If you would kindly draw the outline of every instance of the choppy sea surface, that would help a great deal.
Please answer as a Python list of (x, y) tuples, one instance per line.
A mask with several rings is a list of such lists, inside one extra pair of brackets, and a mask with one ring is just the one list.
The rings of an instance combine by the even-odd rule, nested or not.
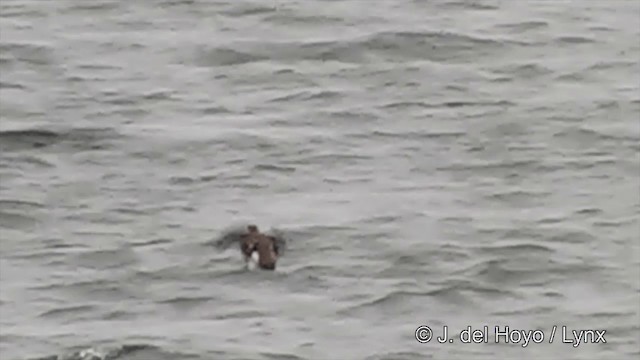
[[(329, 1), (101, 0), (1, 0), (0, 5), (0, 353), (1, 359), (352, 359), (356, 360), (491, 359), (631, 359), (640, 356), (640, 4), (639, 0), (520, 1), (390, 0)], [(290, 241), (276, 271), (246, 271), (237, 248), (220, 251), (211, 245), (227, 228), (250, 223), (284, 232)], [(529, 342), (495, 342), (494, 327), (540, 332)], [(603, 342), (570, 345), (572, 330), (606, 330)], [(465, 344), (458, 336), (466, 328), (488, 329), (486, 343)], [(425, 344), (415, 340), (416, 329), (422, 325), (431, 327), (435, 337)], [(453, 342), (438, 343), (445, 325)]]

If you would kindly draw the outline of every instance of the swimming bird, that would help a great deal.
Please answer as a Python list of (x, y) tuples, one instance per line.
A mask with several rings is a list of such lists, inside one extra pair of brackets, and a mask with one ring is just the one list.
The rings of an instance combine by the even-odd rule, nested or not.
[(250, 267), (250, 261), (253, 260), (261, 269), (268, 270), (275, 270), (277, 260), (280, 254), (280, 248), (278, 239), (272, 236), (265, 235), (259, 231), (256, 225), (247, 225), (247, 234), (243, 235), (240, 240), (240, 248), (247, 266)]
[(239, 246), (247, 268), (251, 269), (258, 268), (266, 270), (275, 270), (277, 260), (283, 255), (287, 243), (284, 236), (280, 231), (272, 230), (267, 234), (260, 232), (256, 225), (252, 224), (225, 231), (215, 242), (216, 247), (221, 250), (227, 249), (231, 246)]

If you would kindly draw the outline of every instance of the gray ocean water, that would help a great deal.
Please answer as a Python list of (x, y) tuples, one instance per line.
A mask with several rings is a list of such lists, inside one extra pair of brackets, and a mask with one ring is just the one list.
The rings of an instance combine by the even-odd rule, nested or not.
[[(357, 360), (490, 359), (631, 359), (640, 356), (640, 1), (520, 1), (392, 0), (351, 1), (63, 0), (1, 0), (0, 7), (0, 356), (1, 360), (49, 358), (120, 359), (352, 359)], [(238, 249), (217, 250), (212, 244), (228, 228), (250, 223), (284, 232), (290, 241), (276, 271), (245, 271)], [(543, 342), (495, 343), (494, 325), (513, 330), (541, 330)], [(562, 327), (571, 330), (606, 330), (603, 341), (574, 346), (563, 342)], [(465, 328), (488, 329), (487, 343), (465, 344), (458, 336)], [(428, 343), (417, 342), (414, 332), (422, 325), (431, 327), (435, 337)], [(438, 343), (446, 325), (454, 342)]]

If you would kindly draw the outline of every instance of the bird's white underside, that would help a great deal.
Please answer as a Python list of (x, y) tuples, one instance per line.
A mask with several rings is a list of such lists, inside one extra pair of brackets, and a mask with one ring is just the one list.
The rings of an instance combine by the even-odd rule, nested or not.
[(247, 266), (249, 270), (253, 270), (257, 268), (258, 266), (259, 259), (259, 255), (257, 251), (254, 251), (251, 255), (247, 262)]

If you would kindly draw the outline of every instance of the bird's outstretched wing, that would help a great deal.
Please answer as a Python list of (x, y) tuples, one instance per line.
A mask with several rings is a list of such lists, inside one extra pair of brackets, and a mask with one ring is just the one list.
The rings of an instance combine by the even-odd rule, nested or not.
[(247, 232), (242, 230), (237, 229), (233, 229), (224, 233), (214, 241), (214, 244), (217, 249), (224, 250), (232, 246), (238, 246), (244, 239), (247, 235)]

